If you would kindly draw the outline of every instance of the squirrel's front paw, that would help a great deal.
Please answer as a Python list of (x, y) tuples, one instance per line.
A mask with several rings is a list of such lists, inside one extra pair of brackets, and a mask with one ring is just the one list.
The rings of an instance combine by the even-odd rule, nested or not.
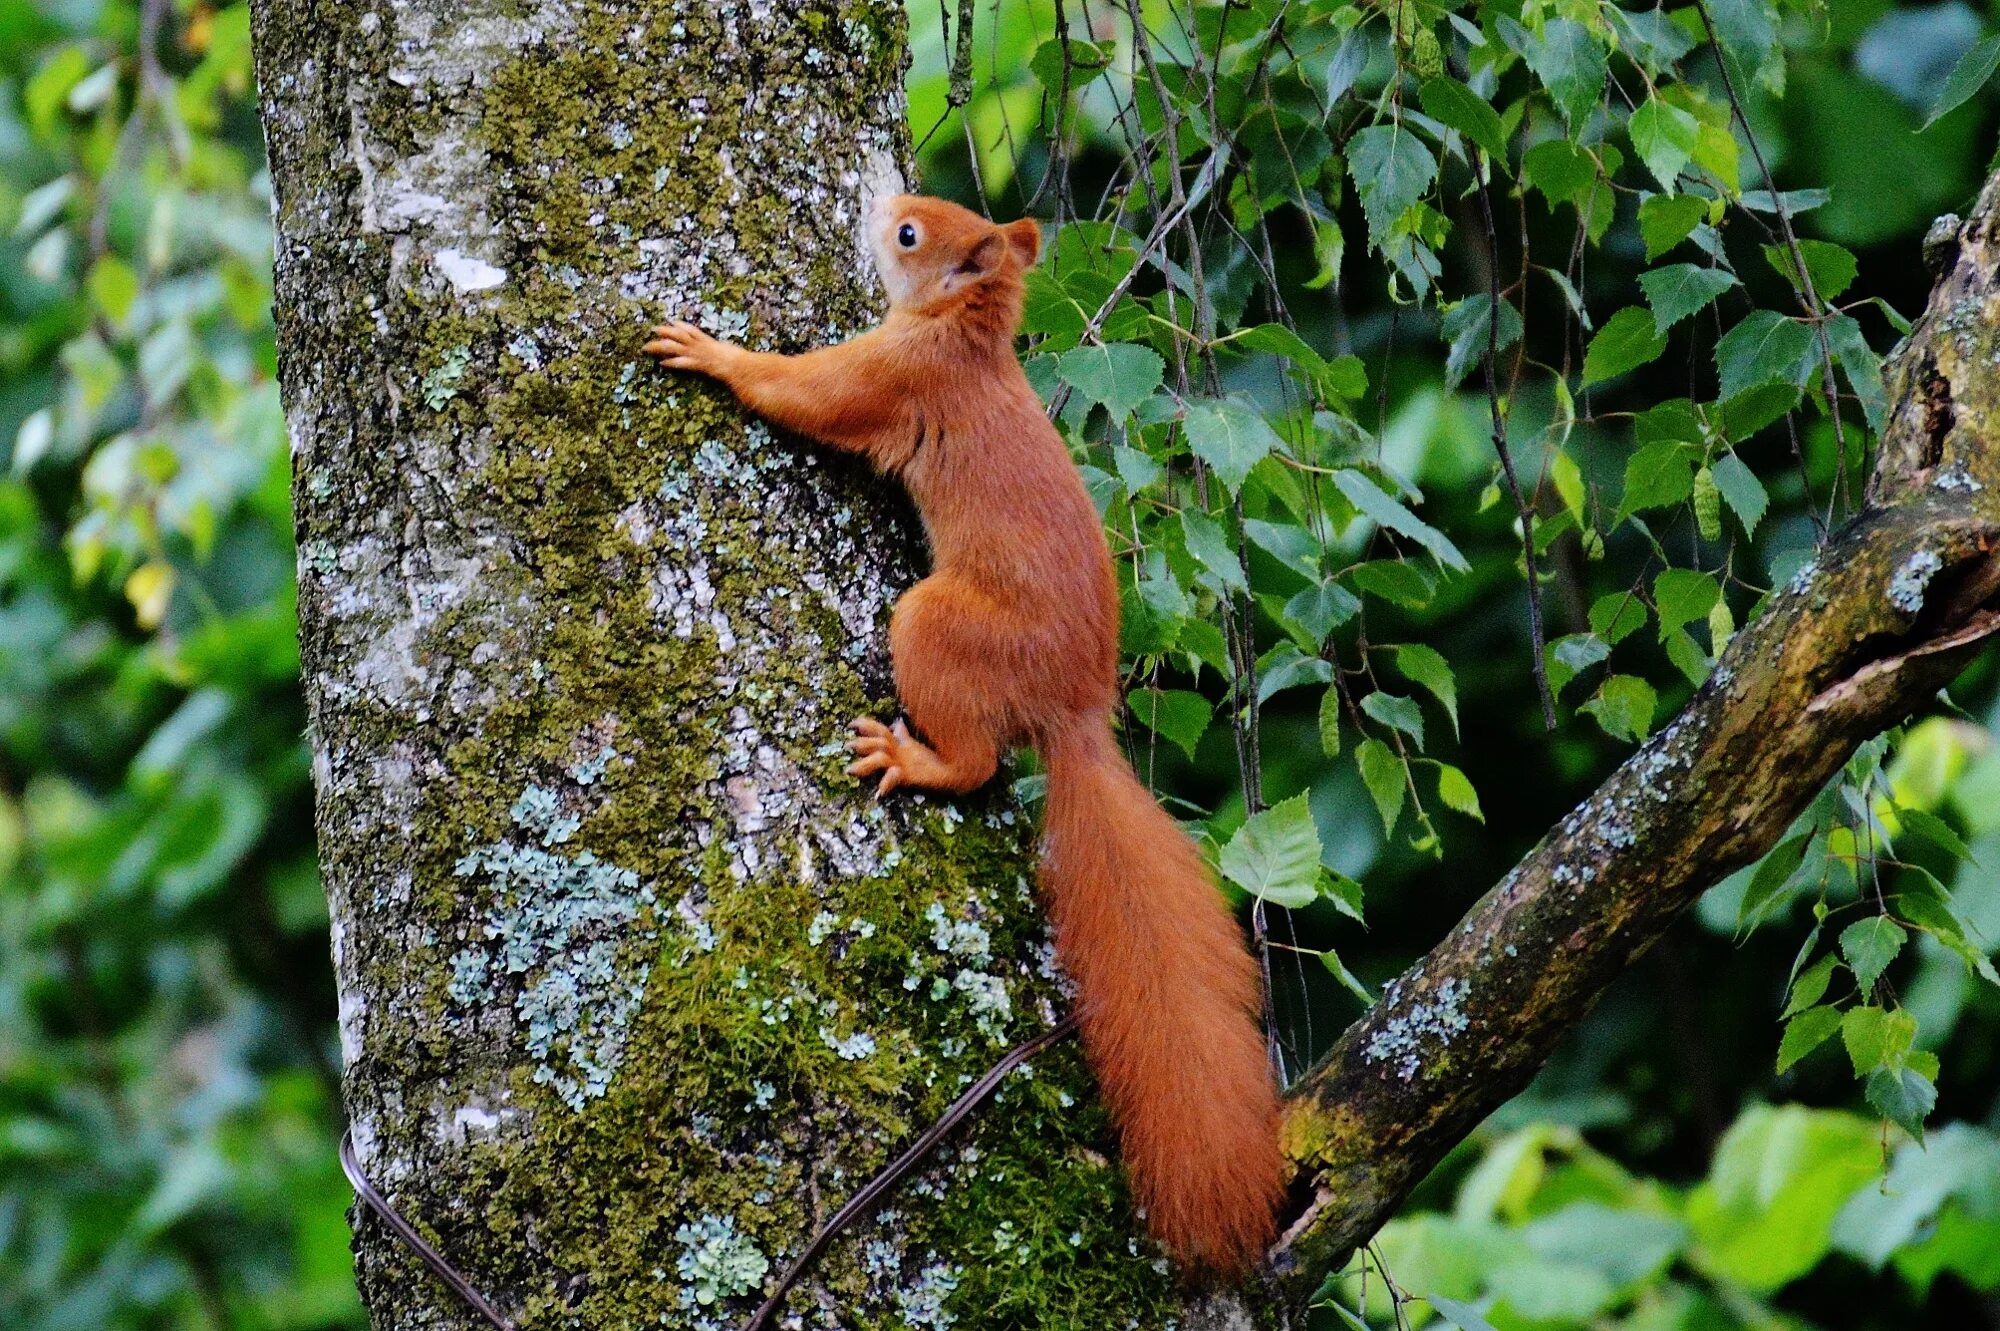
[(673, 321), (654, 328), (651, 340), (646, 343), (643, 350), (657, 359), (664, 367), (715, 375), (732, 346), (713, 337), (694, 325), (680, 321)]

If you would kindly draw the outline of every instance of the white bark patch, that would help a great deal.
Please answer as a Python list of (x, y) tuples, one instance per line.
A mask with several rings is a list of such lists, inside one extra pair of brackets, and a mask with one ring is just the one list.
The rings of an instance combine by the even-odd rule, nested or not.
[(502, 285), (508, 276), (506, 270), (476, 256), (468, 255), (452, 248), (437, 251), (433, 263), (458, 291), (467, 292), (488, 290)]
[(338, 1008), (337, 1019), (343, 1066), (350, 1069), (360, 1056), (362, 1049), (362, 1021), (364, 1013), (364, 989), (349, 973), (346, 961), (345, 937), (346, 931), (344, 913), (334, 910), (330, 922), (331, 951), (338, 983)]
[(859, 166), (855, 174), (858, 191), (859, 223), (856, 230), (857, 252), (865, 268), (880, 272), (869, 227), (874, 204), (880, 199), (890, 198), (907, 192), (906, 182), (894, 153), (881, 146), (863, 149)]

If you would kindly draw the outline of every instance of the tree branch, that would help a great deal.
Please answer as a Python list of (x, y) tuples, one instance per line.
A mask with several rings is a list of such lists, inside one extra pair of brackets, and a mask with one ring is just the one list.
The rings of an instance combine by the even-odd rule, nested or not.
[(2000, 421), (2000, 377), (1990, 368), (2000, 350), (2000, 177), (1994, 178), (1970, 221), (1936, 232), (1942, 275), (1925, 316), (1887, 367), (1893, 405), (1865, 509), (1735, 638), (1691, 702), (1488, 892), (1438, 946), (1395, 982), (1293, 1091), (1285, 1135), (1311, 1197), (1282, 1242), (1277, 1264), (1286, 1302), (1297, 1308), (1386, 1219), (1432, 1167), (1491, 1111), (1520, 1090), (1601, 995), (1711, 883), (1764, 854), (1860, 743), (1904, 719), (1951, 679), (2000, 627), (1995, 588), (2000, 588), (2000, 452), (1990, 437)]

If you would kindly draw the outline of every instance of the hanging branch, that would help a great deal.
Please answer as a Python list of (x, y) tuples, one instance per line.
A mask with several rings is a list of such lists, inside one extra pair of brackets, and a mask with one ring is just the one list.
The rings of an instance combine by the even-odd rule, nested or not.
[(1479, 174), (1478, 196), (1488, 255), (1488, 290), (1487, 346), (1483, 357), (1485, 387), (1488, 400), (1492, 440), (1522, 528), (1522, 546), (1528, 598), (1531, 644), (1531, 665), (1545, 729), (1553, 733), (1557, 726), (1554, 698), (1546, 668), (1545, 635), (1539, 574), (1534, 546), (1534, 510), (1526, 500), (1516, 472), (1508, 442), (1506, 420), (1497, 384), (1498, 333), (1500, 300), (1498, 233), (1490, 202), (1490, 170), (1484, 152), (1477, 152), (1474, 168)]

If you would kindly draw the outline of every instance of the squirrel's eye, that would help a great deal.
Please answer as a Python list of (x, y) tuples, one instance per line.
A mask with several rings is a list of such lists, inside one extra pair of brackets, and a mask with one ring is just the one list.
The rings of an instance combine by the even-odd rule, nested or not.
[(903, 223), (898, 232), (898, 242), (904, 249), (910, 249), (916, 246), (918, 238), (915, 226), (909, 223)]

